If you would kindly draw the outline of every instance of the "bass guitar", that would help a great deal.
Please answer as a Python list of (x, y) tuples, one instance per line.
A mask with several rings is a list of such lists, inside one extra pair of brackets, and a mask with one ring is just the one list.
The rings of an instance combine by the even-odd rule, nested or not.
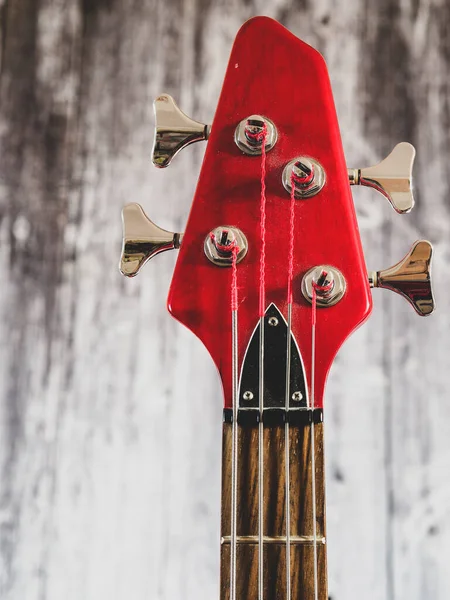
[(258, 17), (246, 22), (236, 36), (213, 123), (209, 126), (187, 117), (166, 93), (155, 100), (156, 128), (152, 159), (155, 167), (166, 168), (180, 151), (192, 143), (207, 139), (207, 147), (185, 233), (173, 233), (157, 227), (137, 204), (128, 204), (123, 211), (124, 235), (120, 269), (126, 277), (134, 277), (149, 259), (166, 250), (180, 249), (168, 297), (168, 311), (202, 341), (218, 369), (223, 387), (223, 438), (220, 600), (324, 600), (328, 599), (324, 458), (324, 390), (328, 372), (342, 343), (372, 312), (372, 288), (386, 288), (403, 296), (420, 316), (430, 315), (434, 308), (430, 279), (432, 248), (428, 241), (418, 240), (399, 263), (384, 271), (367, 272), (350, 186), (369, 186), (381, 194), (400, 215), (413, 209), (412, 172), (415, 149), (408, 143), (399, 143), (387, 158), (374, 167), (347, 169), (327, 69), (321, 54), (270, 18)]

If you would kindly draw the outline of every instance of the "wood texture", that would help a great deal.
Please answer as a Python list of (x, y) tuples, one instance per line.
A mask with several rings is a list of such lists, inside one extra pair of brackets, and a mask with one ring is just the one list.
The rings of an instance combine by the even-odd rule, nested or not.
[(169, 253), (156, 258), (136, 281), (123, 281), (117, 270), (121, 236), (120, 209), (126, 201), (139, 201), (160, 226), (180, 231), (186, 222), (203, 150), (199, 146), (186, 149), (165, 173), (149, 168), (153, 98), (162, 91), (172, 94), (188, 114), (209, 122), (213, 115), (232, 41), (243, 20), (257, 13), (275, 17), (324, 54), (330, 71), (348, 165), (361, 166), (378, 161), (400, 140), (410, 141), (419, 149), (415, 173), (417, 205), (413, 214), (401, 218), (371, 190), (356, 189), (354, 193), (368, 269), (385, 268), (401, 258), (414, 240), (424, 236), (436, 245), (434, 276), (438, 313), (420, 320), (400, 297), (375, 289), (372, 319), (344, 345), (333, 368), (326, 395), (329, 586), (333, 600), (446, 600), (450, 595), (448, 560), (450, 553), (450, 409), (448, 405), (449, 258), (450, 60), (450, 4), (445, 0), (316, 1), (130, 0), (2, 0), (1, 4), (0, 262), (2, 287), (0, 297), (0, 597), (5, 600), (121, 600), (125, 598), (160, 600), (210, 600), (219, 597), (219, 544), (221, 392), (215, 371), (203, 347), (165, 312), (165, 300), (175, 257)]

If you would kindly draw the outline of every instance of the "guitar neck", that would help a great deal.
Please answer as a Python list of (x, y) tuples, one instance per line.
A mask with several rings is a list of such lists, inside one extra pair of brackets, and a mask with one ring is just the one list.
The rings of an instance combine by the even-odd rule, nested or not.
[[(288, 598), (288, 577), (287, 558), (290, 554), (290, 598), (297, 600), (328, 600), (325, 531), (325, 497), (323, 423), (286, 425), (237, 425), (236, 500), (236, 537), (232, 532), (232, 458), (233, 424), (225, 421), (223, 428), (221, 552), (221, 600), (232, 600), (230, 592), (232, 574), (231, 561), (234, 542), (236, 549), (236, 600), (255, 600), (259, 598), (260, 563), (262, 557), (263, 573), (263, 600), (276, 600)], [(259, 479), (262, 465), (263, 477), (263, 514), (261, 531), (259, 519)], [(289, 520), (286, 519), (286, 466), (289, 454)], [(314, 452), (315, 472), (315, 489), (313, 489), (312, 448)], [(261, 466), (260, 461), (259, 437), (263, 433)], [(289, 438), (289, 453), (285, 447)], [(319, 592), (315, 596), (315, 584)], [(260, 540), (262, 532), (262, 552)], [(316, 501), (314, 509), (313, 495)]]

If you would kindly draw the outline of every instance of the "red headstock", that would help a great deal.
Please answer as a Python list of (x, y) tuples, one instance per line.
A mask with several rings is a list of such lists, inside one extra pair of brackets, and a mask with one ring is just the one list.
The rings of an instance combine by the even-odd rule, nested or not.
[(225, 406), (231, 406), (231, 286), (232, 268), (218, 268), (205, 257), (204, 242), (210, 231), (221, 225), (233, 225), (244, 233), (248, 241), (248, 255), (237, 265), (238, 309), (238, 355), (241, 362), (259, 317), (261, 161), (261, 156), (248, 156), (239, 149), (234, 140), (235, 130), (240, 121), (256, 113), (269, 118), (275, 124), (279, 139), (266, 156), (266, 307), (273, 302), (287, 319), (287, 301), (290, 207), (290, 196), (281, 183), (283, 170), (288, 162), (300, 155), (312, 157), (322, 165), (326, 174), (326, 183), (318, 194), (308, 199), (295, 201), (295, 231), (292, 330), (300, 348), (309, 384), (311, 376), (311, 332), (312, 308), (301, 293), (302, 278), (310, 268), (320, 265), (333, 265), (341, 271), (346, 281), (346, 294), (334, 307), (319, 309), (317, 320), (315, 384), (316, 388), (316, 405), (320, 406), (325, 379), (337, 350), (346, 338), (371, 312), (371, 296), (326, 65), (321, 55), (272, 19), (262, 17), (249, 20), (239, 31), (232, 51), (191, 211), (169, 293), (168, 306), (172, 315), (194, 332), (205, 344), (221, 374), (225, 395)]
[[(370, 287), (384, 287), (402, 294), (421, 315), (429, 314), (434, 307), (430, 284), (431, 245), (424, 241), (415, 244), (407, 257), (389, 270), (367, 274), (349, 185), (367, 185), (382, 193), (399, 213), (408, 212), (413, 206), (411, 176), (414, 148), (408, 143), (399, 144), (386, 159), (374, 167), (347, 170), (326, 66), (321, 55), (275, 21), (263, 16), (246, 22), (236, 37), (213, 124), (210, 128), (189, 118), (180, 111), (170, 96), (162, 95), (155, 102), (157, 117), (153, 163), (159, 167), (166, 167), (177, 152), (190, 143), (209, 138), (208, 145), (184, 237), (160, 229), (148, 219), (138, 205), (132, 204), (123, 209), (125, 229), (121, 271), (132, 277), (150, 257), (169, 248), (181, 248), (168, 299), (169, 311), (200, 338), (210, 353), (221, 374), (227, 408), (232, 407), (233, 359), (237, 360), (240, 375), (245, 354), (260, 319), (261, 253), (265, 246), (264, 311), (273, 303), (284, 318), (288, 320), (289, 273), (292, 272), (291, 332), (297, 342), (304, 367), (305, 388), (311, 389), (314, 371), (314, 406), (321, 407), (326, 377), (338, 349), (350, 333), (366, 319), (372, 309)], [(316, 319), (314, 365), (312, 358), (312, 304), (302, 291), (310, 269), (318, 268), (319, 275), (323, 266), (335, 268), (335, 282), (345, 283), (345, 291), (334, 305), (319, 308)], [(236, 227), (248, 244), (247, 252), (234, 270), (231, 265), (219, 266), (208, 259), (211, 236), (217, 228)], [(293, 200), (284, 185), (292, 182), (288, 168), (300, 157), (314, 161), (316, 193), (307, 198)], [(253, 115), (264, 116), (268, 145), (266, 155), (242, 151), (243, 136), (235, 131)], [(235, 343), (232, 347), (232, 282), (235, 274), (237, 283), (237, 326), (234, 330)], [(261, 232), (261, 206), (266, 213), (264, 237)], [(301, 176), (304, 184), (310, 175), (307, 167)], [(270, 124), (275, 126), (276, 134), (270, 141)], [(293, 261), (289, 259), (293, 239)], [(266, 192), (262, 205), (262, 187)]]

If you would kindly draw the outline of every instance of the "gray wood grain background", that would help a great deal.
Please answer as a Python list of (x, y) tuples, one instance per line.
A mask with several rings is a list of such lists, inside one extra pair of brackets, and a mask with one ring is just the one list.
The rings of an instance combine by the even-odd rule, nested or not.
[(439, 313), (420, 320), (399, 296), (376, 290), (372, 319), (351, 338), (338, 356), (328, 386), (327, 453), (330, 592), (334, 600), (447, 600), (450, 596), (450, 495), (449, 308), (450, 12), (449, 0), (184, 0), (1, 0), (0, 157), (0, 599), (5, 600), (211, 600), (218, 597), (221, 400), (219, 381), (203, 346), (165, 313), (165, 299), (176, 255), (160, 255), (137, 280), (123, 281), (117, 270), (121, 239), (120, 209), (127, 201), (139, 201), (158, 224), (169, 229), (183, 230), (204, 149), (191, 146), (164, 173), (151, 169), (149, 158), (153, 129), (152, 100), (161, 91), (173, 94), (187, 113), (207, 122), (212, 118), (232, 41), (243, 20), (258, 13), (275, 17), (324, 54), (328, 62), (349, 166), (363, 166), (381, 159), (397, 141), (411, 141), (419, 148), (415, 172), (417, 207), (412, 215), (400, 217), (375, 192), (357, 189), (354, 194), (369, 269), (384, 268), (401, 258), (414, 240), (424, 236), (435, 244), (434, 281)]

